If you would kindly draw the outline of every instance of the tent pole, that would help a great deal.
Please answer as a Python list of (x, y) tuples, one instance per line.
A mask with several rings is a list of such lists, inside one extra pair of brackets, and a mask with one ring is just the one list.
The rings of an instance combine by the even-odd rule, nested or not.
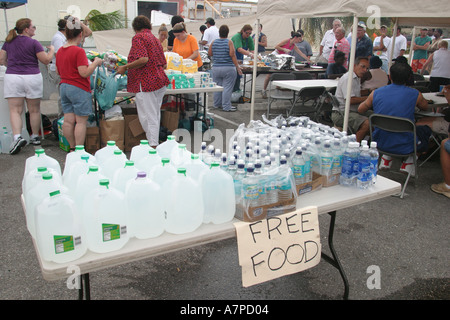
[(348, 70), (349, 74), (347, 86), (346, 98), (345, 101), (345, 109), (343, 125), (343, 132), (347, 132), (349, 112), (350, 106), (351, 93), (353, 77), (355, 57), (355, 53), (357, 37), (357, 28), (358, 18), (355, 14), (353, 18), (352, 37), (349, 68)]
[[(395, 19), (395, 20), (393, 32), (392, 39), (392, 41), (390, 45), (391, 50), (390, 51), (389, 58), (388, 69), (389, 71), (392, 64), (393, 54), (395, 49), (395, 45), (397, 34), (398, 22), (398, 18)], [(393, 57), (396, 58), (398, 57)]]
[(6, 28), (6, 35), (8, 35), (9, 30), (8, 23), (7, 19), (6, 8), (4, 8), (4, 13)]
[(413, 46), (414, 48), (415, 43), (416, 31), (416, 27), (414, 26), (411, 40), (410, 49), (410, 55), (409, 53), (408, 63), (411, 65), (414, 53)]
[[(260, 23), (260, 19), (256, 19), (256, 30), (254, 39), (254, 43), (255, 51), (254, 49), (253, 70), (252, 79), (251, 98), (250, 119), (250, 121), (252, 121), (254, 117), (254, 109), (255, 93), (257, 73), (258, 52), (259, 27)], [(244, 85), (245, 87), (245, 82)]]

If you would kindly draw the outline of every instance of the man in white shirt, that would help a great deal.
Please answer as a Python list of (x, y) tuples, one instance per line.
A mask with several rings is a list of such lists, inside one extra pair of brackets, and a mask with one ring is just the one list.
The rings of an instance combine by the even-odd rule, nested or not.
[(215, 26), (215, 22), (213, 18), (207, 18), (206, 22), (205, 23), (207, 27), (207, 28), (204, 32), (203, 37), (199, 44), (203, 45), (205, 51), (206, 49), (206, 52), (209, 48), (209, 46), (214, 40), (219, 38), (219, 29)]
[(380, 29), (380, 36), (378, 36), (374, 39), (373, 44), (373, 49), (374, 55), (378, 56), (381, 59), (382, 63), (381, 69), (387, 73), (388, 73), (388, 49), (390, 45), (391, 40), (390, 39), (387, 35), (387, 27), (386, 25), (382, 25)]
[(342, 23), (339, 19), (335, 19), (333, 22), (333, 28), (327, 31), (326, 32), (320, 44), (319, 57), (321, 56), (328, 61), (331, 51), (336, 40), (335, 38), (335, 34), (334, 33), (337, 28), (342, 27)]
[(58, 30), (54, 35), (51, 41), (51, 45), (53, 45), (55, 50), (55, 53), (51, 62), (49, 65), (49, 75), (53, 81), (57, 80), (57, 84), (59, 83), (59, 79), (55, 79), (60, 77), (56, 74), (56, 53), (60, 47), (62, 47), (66, 42), (65, 30), (66, 26), (66, 20), (61, 18), (58, 22)]
[[(407, 46), (407, 41), (406, 37), (401, 34), (401, 27), (398, 27), (397, 30), (396, 34), (393, 54), (392, 58), (394, 59), (400, 56), (404, 56)], [(391, 41), (388, 50), (388, 59), (390, 56), (390, 54), (392, 50), (393, 41), (393, 37), (392, 36)]]

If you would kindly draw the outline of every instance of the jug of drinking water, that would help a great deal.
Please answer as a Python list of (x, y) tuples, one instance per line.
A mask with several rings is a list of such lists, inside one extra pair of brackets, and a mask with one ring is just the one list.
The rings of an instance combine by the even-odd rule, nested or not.
[(36, 208), (35, 212), (36, 234), (36, 242), (40, 255), (43, 260), (50, 261), (57, 263), (66, 263), (81, 258), (87, 251), (86, 239), (79, 214), (73, 198), (66, 194), (62, 194), (59, 190), (55, 190), (48, 195)]
[(156, 149), (161, 158), (170, 158), (173, 150), (177, 147), (178, 143), (175, 136), (173, 135), (168, 135), (166, 141), (160, 144), (156, 147)]
[(141, 159), (146, 156), (147, 156), (150, 150), (154, 150), (149, 144), (148, 140), (140, 140), (140, 144), (135, 146), (131, 149), (130, 158), (130, 160), (134, 161), (136, 163)]
[(24, 178), (22, 182), (22, 194), (25, 200), (29, 192), (35, 185), (40, 183), (42, 180), (42, 175), (45, 173), (51, 173), (53, 177), (53, 179), (57, 181), (57, 183), (61, 185), (63, 184), (62, 179), (53, 168), (42, 167), (38, 167), (30, 171)]
[(70, 195), (74, 195), (80, 175), (88, 171), (90, 166), (97, 164), (94, 157), (87, 154), (82, 154), (79, 161), (72, 162), (71, 166), (66, 169), (63, 174), (63, 181), (64, 185), (68, 188)]
[(129, 160), (125, 162), (125, 166), (117, 170), (112, 181), (112, 186), (122, 192), (125, 192), (125, 189), (128, 182), (136, 178), (138, 171), (138, 170), (134, 165), (134, 161)]
[(42, 167), (53, 168), (59, 176), (62, 176), (62, 173), (60, 165), (58, 161), (52, 157), (48, 156), (45, 152), (45, 150), (41, 148), (42, 149), (36, 149), (34, 155), (26, 159), (25, 165), (24, 176), (25, 177), (28, 173), (30, 171), (38, 167)]
[(107, 142), (106, 146), (96, 151), (94, 155), (96, 159), (98, 164), (103, 167), (105, 161), (113, 155), (115, 150), (120, 150), (116, 145), (116, 141), (107, 141)]
[(101, 163), (100, 165), (103, 173), (108, 179), (113, 180), (115, 174), (117, 170), (125, 166), (127, 159), (124, 153), (119, 149), (115, 150), (114, 149), (113, 155), (106, 159), (105, 160), (102, 165)]

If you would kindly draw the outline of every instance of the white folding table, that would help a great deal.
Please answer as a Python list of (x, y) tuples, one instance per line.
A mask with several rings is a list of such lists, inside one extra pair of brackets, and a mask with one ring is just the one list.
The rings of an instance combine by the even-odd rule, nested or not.
[[(236, 232), (233, 223), (240, 220), (234, 219), (228, 223), (218, 224), (203, 224), (193, 232), (179, 235), (164, 233), (159, 237), (143, 240), (132, 238), (119, 250), (112, 252), (99, 254), (88, 251), (84, 256), (75, 261), (60, 264), (42, 260), (33, 238), (33, 242), (41, 270), (44, 279), (50, 281), (61, 279), (67, 279), (71, 274), (67, 272), (73, 266), (77, 266), (80, 271), (80, 280), (82, 285), (79, 291), (79, 298), (83, 300), (83, 294), (90, 300), (89, 273), (135, 261), (141, 260), (163, 254), (236, 237)], [(297, 208), (317, 205), (319, 214), (328, 213), (331, 217), (328, 238), (328, 244), (333, 257), (321, 253), (324, 259), (339, 270), (344, 283), (344, 299), (348, 299), (349, 291), (349, 284), (346, 276), (333, 245), (333, 238), (336, 215), (336, 211), (356, 205), (394, 195), (401, 190), (401, 184), (378, 175), (376, 185), (366, 190), (362, 190), (355, 187), (347, 187), (340, 185), (325, 188), (300, 195), (297, 202)], [(25, 209), (22, 196), (22, 203), (25, 213)]]

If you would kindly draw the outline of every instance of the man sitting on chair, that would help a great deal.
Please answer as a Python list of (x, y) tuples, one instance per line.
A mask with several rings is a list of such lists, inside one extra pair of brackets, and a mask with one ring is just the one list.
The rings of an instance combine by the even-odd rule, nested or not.
[[(370, 94), (366, 100), (359, 105), (358, 112), (364, 113), (373, 108), (374, 114), (381, 114), (391, 116), (407, 118), (414, 122), (416, 121), (414, 115), (416, 106), (422, 110), (427, 110), (428, 102), (418, 90), (405, 86), (411, 72), (411, 68), (408, 64), (396, 63), (390, 67), (390, 77), (392, 84), (377, 89)], [(411, 143), (412, 135), (408, 133), (392, 133), (380, 130), (376, 128), (373, 133), (373, 137), (380, 149), (389, 152), (401, 154), (411, 153), (414, 147)], [(426, 152), (428, 147), (428, 142), (432, 132), (429, 126), (416, 126), (417, 144), (417, 153)], [(402, 164), (400, 171), (406, 173), (410, 173), (415, 176), (413, 158), (409, 157)], [(390, 168), (392, 163), (391, 156), (383, 155), (379, 166), (380, 170)]]
[(353, 77), (352, 82), (350, 102), (350, 110), (348, 120), (348, 125), (355, 134), (358, 142), (364, 139), (369, 132), (369, 126), (368, 117), (357, 113), (358, 105), (366, 99), (366, 97), (361, 97), (361, 79), (365, 73), (369, 70), (369, 60), (365, 57), (357, 57), (355, 60), (353, 71), (350, 70), (341, 77), (338, 82), (335, 95), (339, 103), (339, 106), (334, 106), (332, 112), (331, 118), (335, 127), (343, 127), (344, 114), (345, 108), (345, 103), (347, 92), (348, 77), (351, 75)]

